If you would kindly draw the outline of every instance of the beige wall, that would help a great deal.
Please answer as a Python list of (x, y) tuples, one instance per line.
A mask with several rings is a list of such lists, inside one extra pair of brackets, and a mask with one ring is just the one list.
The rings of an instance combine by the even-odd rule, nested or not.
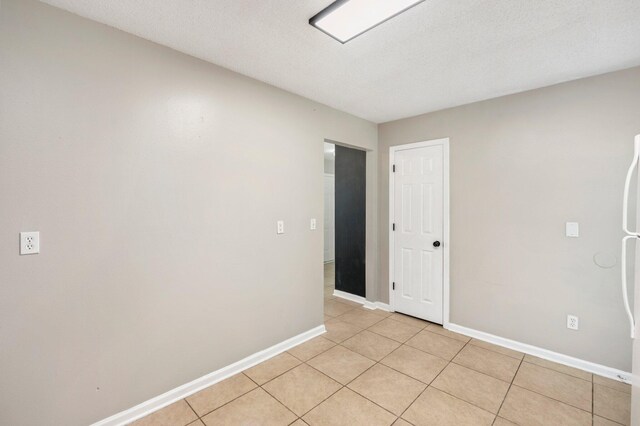
[[(376, 215), (376, 125), (149, 42), (31, 0), (2, 0), (0, 17), (0, 425), (81, 425), (97, 421), (323, 323), (322, 297), (323, 232), (309, 230), (310, 217), (323, 224), (323, 142), (326, 138), (368, 149), (368, 288), (376, 292)], [(36, 256), (18, 256), (18, 231), (41, 231), (42, 253)], [(286, 221), (286, 235), (277, 236), (274, 229), (279, 218)]]
[[(388, 158), (390, 146), (445, 137), (450, 137), (451, 221), (451, 322), (605, 365), (629, 371), (631, 366), (631, 344), (620, 292), (619, 264), (608, 270), (594, 264), (595, 253), (619, 257), (622, 185), (633, 148), (633, 136), (640, 131), (640, 67), (387, 123), (379, 126), (379, 170), (380, 278), (388, 276)], [(563, 229), (567, 220), (580, 222), (580, 238), (565, 238)], [(566, 329), (566, 314), (579, 315), (581, 329), (577, 332)], [(388, 300), (388, 284), (381, 278), (381, 299)]]

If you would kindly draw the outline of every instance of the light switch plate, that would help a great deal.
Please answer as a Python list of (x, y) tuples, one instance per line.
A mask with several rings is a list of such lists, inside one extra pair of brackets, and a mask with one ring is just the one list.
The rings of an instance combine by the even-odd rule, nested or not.
[(566, 225), (566, 236), (569, 237), (579, 237), (579, 224), (576, 222), (567, 222)]
[(20, 232), (20, 255), (24, 255), (37, 254), (40, 252), (40, 245), (39, 232)]
[(277, 234), (284, 234), (284, 221), (280, 220), (278, 221), (277, 222)]
[(312, 230), (316, 230), (317, 228), (317, 222), (315, 218), (312, 218), (310, 221), (310, 229)]

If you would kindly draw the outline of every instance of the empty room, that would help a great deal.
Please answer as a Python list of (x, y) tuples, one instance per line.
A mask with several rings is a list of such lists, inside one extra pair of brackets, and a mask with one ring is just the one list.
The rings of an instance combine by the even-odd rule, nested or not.
[(116, 0), (0, 0), (0, 425), (5, 426), (511, 426), (640, 426), (640, 0)]

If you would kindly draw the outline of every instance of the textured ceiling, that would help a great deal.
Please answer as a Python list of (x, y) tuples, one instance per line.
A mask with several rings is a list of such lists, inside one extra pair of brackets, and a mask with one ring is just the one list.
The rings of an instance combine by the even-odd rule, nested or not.
[(309, 19), (333, 0), (45, 0), (45, 2), (214, 63), (374, 122), (383, 122), (619, 69), (640, 65), (640, 0), (428, 0), (344, 45), (308, 25)]

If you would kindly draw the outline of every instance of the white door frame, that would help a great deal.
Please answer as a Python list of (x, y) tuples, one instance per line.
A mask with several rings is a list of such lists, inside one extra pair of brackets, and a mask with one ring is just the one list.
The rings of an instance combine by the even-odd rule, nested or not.
[[(324, 173), (324, 178), (329, 177), (331, 177), (334, 181), (334, 188), (333, 195), (334, 199), (333, 201), (334, 209), (333, 232), (334, 241), (333, 242), (333, 258), (332, 260), (328, 262), (324, 260), (324, 250), (326, 247), (326, 242), (327, 241), (323, 240), (323, 259), (324, 263), (328, 263), (335, 262), (335, 174), (328, 173)], [(325, 227), (323, 222), (323, 238), (324, 237)], [(324, 201), (324, 207), (326, 210), (326, 198)], [(324, 221), (325, 218), (323, 216), (323, 221)]]
[(395, 197), (394, 190), (395, 177), (393, 172), (394, 158), (397, 151), (441, 145), (443, 149), (443, 233), (443, 291), (443, 326), (447, 329), (449, 324), (450, 298), (450, 274), (449, 262), (450, 256), (450, 246), (451, 244), (449, 228), (450, 221), (449, 186), (449, 138), (438, 139), (395, 146), (390, 147), (389, 156), (389, 222), (388, 226), (389, 232), (389, 304), (392, 311), (395, 311), (395, 306), (393, 285), (394, 275), (394, 232), (392, 226), (395, 221), (394, 202)]

